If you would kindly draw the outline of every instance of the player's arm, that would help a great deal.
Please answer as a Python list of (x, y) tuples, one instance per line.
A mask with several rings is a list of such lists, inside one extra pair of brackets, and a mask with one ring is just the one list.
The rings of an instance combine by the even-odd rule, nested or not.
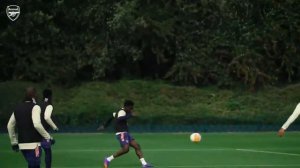
[(51, 137), (49, 133), (45, 130), (41, 122), (40, 118), (41, 110), (39, 106), (37, 105), (35, 105), (32, 110), (32, 118), (33, 124), (35, 128), (40, 134), (44, 139), (49, 140), (51, 139)]
[(112, 116), (103, 123), (105, 124), (98, 125), (100, 126), (96, 129), (100, 131), (101, 131), (108, 127), (111, 123), (114, 118), (114, 116)]
[(7, 125), (7, 128), (9, 136), (11, 143), (11, 145), (16, 145), (18, 144), (17, 135), (15, 129), (16, 125), (16, 121), (15, 119), (14, 112), (11, 116)]
[(291, 124), (295, 121), (300, 114), (300, 102), (296, 107), (294, 111), (288, 119), (283, 125), (279, 131), (278, 132), (278, 136), (282, 137), (283, 136), (284, 136), (285, 131), (290, 125)]
[(54, 122), (53, 121), (51, 117), (53, 109), (53, 106), (52, 105), (48, 105), (45, 110), (45, 113), (44, 118), (46, 122), (50, 125), (52, 129), (57, 131), (58, 129), (58, 128)]

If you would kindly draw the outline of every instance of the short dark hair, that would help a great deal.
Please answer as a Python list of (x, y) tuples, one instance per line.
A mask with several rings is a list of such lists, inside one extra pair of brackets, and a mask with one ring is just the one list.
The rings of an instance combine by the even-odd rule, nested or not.
[(24, 100), (26, 101), (30, 101), (33, 99), (31, 98), (36, 98), (36, 94), (37, 92), (35, 88), (33, 87), (27, 87), (25, 93), (25, 95)]
[(130, 100), (125, 100), (124, 105), (124, 107), (133, 106), (134, 106), (134, 102)]
[(52, 96), (52, 90), (50, 89), (44, 89), (43, 93), (43, 97), (46, 98), (51, 98)]

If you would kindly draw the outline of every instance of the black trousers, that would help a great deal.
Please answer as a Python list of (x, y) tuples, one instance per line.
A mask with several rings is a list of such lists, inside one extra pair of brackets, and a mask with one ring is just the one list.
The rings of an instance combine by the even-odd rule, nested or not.
[(28, 168), (40, 168), (41, 161), (40, 157), (41, 159), (42, 150), (41, 152), (41, 147), (37, 147), (36, 149), (28, 150), (21, 150), (22, 153), (24, 157), (27, 162), (28, 166)]

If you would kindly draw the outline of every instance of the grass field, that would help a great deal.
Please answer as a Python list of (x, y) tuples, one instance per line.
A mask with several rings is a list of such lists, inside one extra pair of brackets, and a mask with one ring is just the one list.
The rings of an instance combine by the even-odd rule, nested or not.
[[(170, 133), (132, 134), (141, 145), (143, 149), (146, 160), (150, 162), (158, 168), (208, 168), (212, 167), (219, 168), (228, 168), (232, 167), (236, 168), (243, 167), (274, 167), (278, 168), (295, 167), (300, 167), (300, 132), (288, 132), (284, 138), (278, 138), (275, 133), (203, 133), (201, 142), (197, 144), (189, 142), (189, 134), (183, 133), (174, 134)], [(53, 148), (53, 168), (101, 168), (103, 158), (117, 150), (119, 146), (113, 134), (56, 134), (55, 137), (57, 142)], [(5, 133), (0, 136), (0, 168), (26, 168), (25, 162), (21, 154), (12, 152), (10, 148), (8, 137)], [(128, 154), (114, 160), (111, 164), (110, 168), (137, 168), (141, 166), (132, 149)]]

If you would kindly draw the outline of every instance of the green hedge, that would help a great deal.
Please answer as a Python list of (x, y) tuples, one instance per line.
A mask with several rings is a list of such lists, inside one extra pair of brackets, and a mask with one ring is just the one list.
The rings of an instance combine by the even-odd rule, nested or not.
[[(268, 88), (255, 93), (238, 90), (224, 90), (213, 87), (198, 88), (194, 87), (182, 87), (171, 85), (161, 81), (123, 80), (115, 82), (89, 82), (69, 89), (53, 86), (54, 96), (54, 119), (62, 126), (84, 126), (95, 125), (104, 121), (115, 111), (119, 109), (125, 99), (132, 99), (136, 103), (135, 110), (138, 116), (134, 119), (132, 119), (131, 124), (136, 125), (180, 125), (215, 124), (282, 124), (293, 111), (300, 98), (300, 84), (291, 85), (283, 88)], [(0, 82), (1, 101), (0, 108), (0, 123), (2, 128), (4, 128), (13, 109), (14, 105), (22, 99), (23, 89), (27, 86), (32, 85), (37, 87), (40, 93), (45, 85), (18, 81)]]

